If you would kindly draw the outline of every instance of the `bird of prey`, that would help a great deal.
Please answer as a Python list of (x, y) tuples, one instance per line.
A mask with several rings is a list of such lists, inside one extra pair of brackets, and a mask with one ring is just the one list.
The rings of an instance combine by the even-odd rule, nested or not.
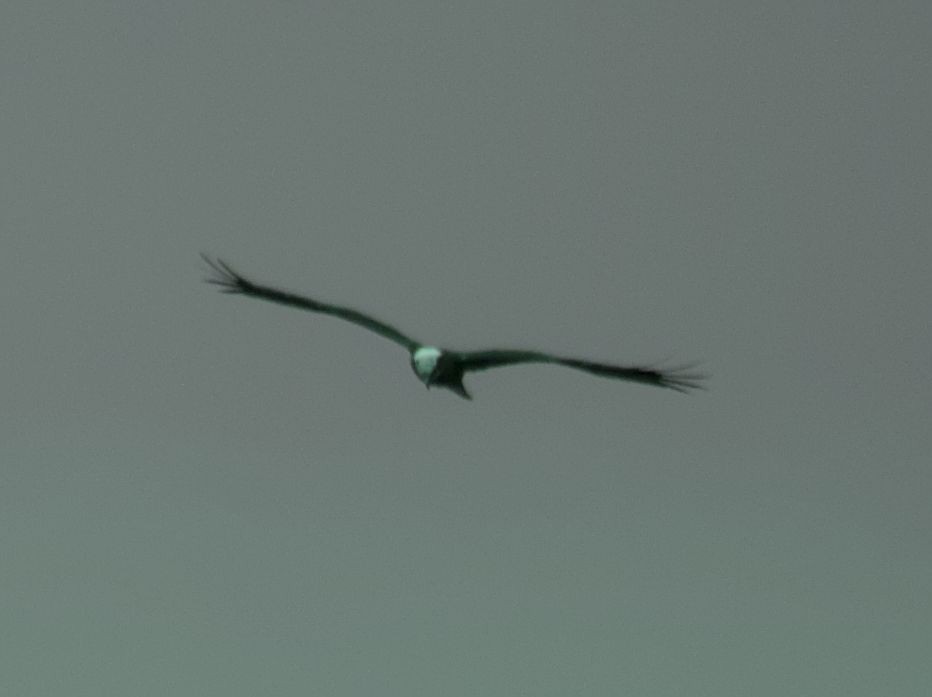
[(691, 371), (690, 366), (663, 370), (647, 366), (622, 366), (560, 356), (533, 350), (507, 349), (494, 349), (470, 351), (455, 351), (421, 343), (390, 325), (361, 312), (347, 307), (323, 302), (253, 282), (234, 270), (220, 259), (213, 259), (202, 253), (202, 257), (214, 274), (205, 281), (220, 287), (221, 292), (248, 296), (327, 315), (331, 315), (359, 325), (400, 345), (408, 351), (412, 369), (429, 390), (432, 385), (448, 389), (465, 399), (472, 399), (462, 382), (465, 373), (504, 366), (526, 363), (543, 363), (560, 365), (584, 371), (599, 376), (642, 383), (684, 392), (702, 387), (704, 376)]

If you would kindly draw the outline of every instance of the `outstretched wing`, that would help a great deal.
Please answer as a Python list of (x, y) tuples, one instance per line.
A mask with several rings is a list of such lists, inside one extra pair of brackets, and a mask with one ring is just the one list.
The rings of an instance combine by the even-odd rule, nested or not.
[(543, 363), (556, 364), (582, 370), (598, 376), (638, 382), (671, 389), (682, 392), (703, 388), (702, 381), (706, 376), (691, 371), (691, 366), (686, 366), (664, 370), (645, 366), (622, 366), (557, 356), (535, 351), (506, 349), (465, 352), (456, 353), (464, 371), (478, 371), (503, 366), (525, 363)]
[(321, 302), (284, 291), (254, 283), (241, 275), (220, 259), (215, 260), (202, 253), (201, 255), (215, 275), (206, 279), (207, 282), (219, 286), (222, 292), (246, 295), (306, 310), (335, 316), (366, 328), (403, 346), (410, 351), (414, 350), (420, 343), (391, 326), (353, 309)]

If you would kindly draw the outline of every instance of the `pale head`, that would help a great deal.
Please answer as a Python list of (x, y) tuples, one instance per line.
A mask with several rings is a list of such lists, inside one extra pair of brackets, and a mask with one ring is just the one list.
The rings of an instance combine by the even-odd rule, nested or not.
[(429, 380), (433, 372), (442, 353), (440, 349), (430, 346), (421, 346), (414, 351), (412, 355), (412, 367), (420, 380), (429, 386)]

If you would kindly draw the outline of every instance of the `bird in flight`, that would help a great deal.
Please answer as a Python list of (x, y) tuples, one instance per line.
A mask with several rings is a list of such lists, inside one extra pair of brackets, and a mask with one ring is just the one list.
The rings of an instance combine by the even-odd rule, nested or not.
[(530, 363), (556, 364), (584, 371), (597, 376), (637, 382), (684, 392), (701, 388), (705, 376), (691, 371), (691, 366), (663, 370), (646, 366), (622, 366), (560, 356), (534, 350), (498, 349), (463, 351), (444, 349), (421, 343), (390, 325), (361, 312), (347, 307), (323, 302), (253, 282), (234, 270), (220, 259), (213, 259), (202, 253), (201, 255), (213, 274), (205, 280), (220, 287), (221, 292), (248, 296), (310, 311), (334, 316), (361, 326), (402, 346), (409, 352), (411, 368), (428, 389), (432, 386), (448, 389), (465, 399), (472, 399), (463, 384), (463, 378), (466, 373), (517, 364)]

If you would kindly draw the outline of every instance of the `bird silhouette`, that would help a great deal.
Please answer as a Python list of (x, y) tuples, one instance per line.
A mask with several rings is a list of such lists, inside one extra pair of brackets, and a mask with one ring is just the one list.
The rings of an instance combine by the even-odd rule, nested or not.
[(576, 369), (598, 376), (647, 384), (682, 392), (703, 388), (704, 375), (694, 372), (693, 365), (664, 369), (648, 366), (617, 365), (561, 356), (536, 350), (506, 349), (492, 349), (469, 351), (445, 349), (422, 343), (392, 326), (358, 310), (339, 305), (327, 303), (251, 281), (220, 259), (212, 259), (204, 253), (200, 254), (213, 274), (205, 281), (219, 287), (221, 292), (257, 298), (313, 312), (334, 316), (361, 326), (402, 346), (408, 351), (412, 369), (427, 388), (435, 386), (450, 390), (464, 399), (472, 399), (462, 382), (465, 374), (504, 366), (530, 363), (553, 364)]

